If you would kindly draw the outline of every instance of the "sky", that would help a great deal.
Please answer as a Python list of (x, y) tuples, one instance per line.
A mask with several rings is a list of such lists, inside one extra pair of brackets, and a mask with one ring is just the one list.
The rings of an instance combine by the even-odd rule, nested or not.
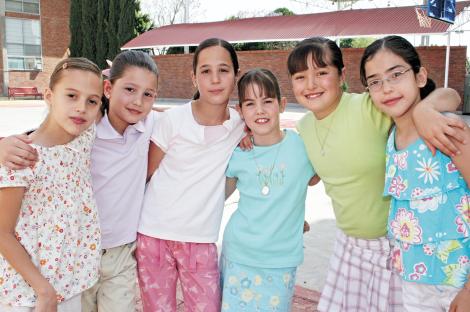
[[(286, 7), (296, 14), (316, 13), (321, 12), (334, 10), (337, 6), (328, 0), (237, 0), (190, 0), (188, 1), (199, 3), (190, 15), (190, 22), (205, 22), (223, 20), (227, 19), (229, 16), (236, 15), (240, 12), (263, 15), (281, 7)], [(424, 0), (361, 0), (353, 5), (353, 8), (365, 8), (384, 7), (388, 5), (394, 6), (413, 5), (420, 4)], [(157, 3), (162, 1), (171, 2), (167, 0), (141, 0), (143, 8), (149, 9)]]

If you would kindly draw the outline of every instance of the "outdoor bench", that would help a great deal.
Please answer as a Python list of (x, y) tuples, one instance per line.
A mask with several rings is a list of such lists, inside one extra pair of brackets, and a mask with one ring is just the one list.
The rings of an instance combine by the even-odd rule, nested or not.
[(43, 98), (43, 94), (42, 93), (38, 91), (37, 87), (8, 87), (8, 99), (16, 97), (19, 97), (34, 96), (36, 100), (37, 96), (41, 99)]

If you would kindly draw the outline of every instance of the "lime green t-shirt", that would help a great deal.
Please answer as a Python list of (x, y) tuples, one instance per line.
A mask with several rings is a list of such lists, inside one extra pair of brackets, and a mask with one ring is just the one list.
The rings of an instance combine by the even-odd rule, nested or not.
[(359, 94), (352, 94), (344, 92), (335, 111), (322, 120), (317, 120), (312, 112), (308, 112), (298, 123), (297, 127), (306, 147), (309, 158), (325, 186), (326, 191), (332, 201), (338, 227), (349, 236), (368, 239), (377, 238), (386, 234), (386, 226), (390, 202), (388, 198), (383, 197), (385, 169), (385, 148), (388, 134), (391, 124), (391, 119), (376, 109), (367, 93)]

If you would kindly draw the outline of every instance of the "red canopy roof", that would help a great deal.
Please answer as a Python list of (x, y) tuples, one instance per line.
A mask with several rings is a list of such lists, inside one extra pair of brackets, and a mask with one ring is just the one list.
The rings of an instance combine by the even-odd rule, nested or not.
[[(153, 29), (142, 34), (125, 44), (122, 49), (150, 48), (162, 46), (180, 46), (197, 45), (202, 41), (211, 37), (222, 38), (230, 42), (289, 41), (300, 40), (313, 36), (338, 37), (378, 36), (390, 34), (421, 34), (444, 33), (449, 28), (449, 24), (432, 19), (431, 28), (420, 27), (418, 21), (415, 10), (416, 6), (402, 7), (350, 10), (311, 14), (288, 16), (273, 16), (204, 23), (178, 24), (165, 26)], [(470, 1), (456, 2), (456, 17), (465, 7), (470, 6)]]

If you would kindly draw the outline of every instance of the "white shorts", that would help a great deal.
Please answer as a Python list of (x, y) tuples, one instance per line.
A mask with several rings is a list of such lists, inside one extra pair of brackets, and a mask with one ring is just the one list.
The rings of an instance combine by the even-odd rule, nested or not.
[(455, 287), (442, 285), (437, 285), (423, 284), (405, 281), (402, 281), (403, 295), (403, 303), (406, 312), (419, 312), (423, 311), (430, 312), (443, 312), (448, 311), (452, 301), (461, 289)]

